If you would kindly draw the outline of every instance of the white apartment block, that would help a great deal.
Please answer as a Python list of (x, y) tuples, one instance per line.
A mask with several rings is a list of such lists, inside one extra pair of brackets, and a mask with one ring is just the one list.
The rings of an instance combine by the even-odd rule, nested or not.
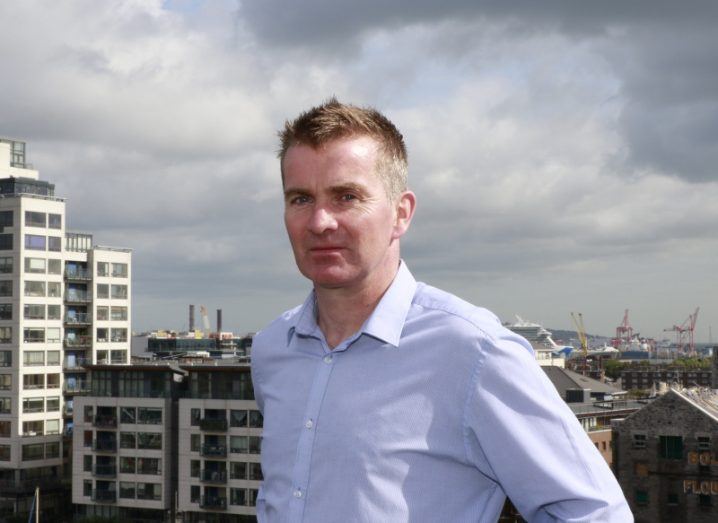
[(38, 172), (26, 163), (24, 142), (0, 139), (0, 519), (6, 514), (27, 512), (36, 486), (43, 491), (43, 515), (52, 519), (67, 507), (67, 486), (63, 484), (63, 475), (67, 475), (68, 443), (63, 437), (72, 433), (73, 396), (86, 388), (84, 364), (90, 362), (129, 363), (131, 303), (131, 254), (129, 250), (95, 246), (90, 234), (66, 232), (65, 200), (55, 196), (53, 184), (40, 180)]
[(254, 399), (249, 364), (216, 363), (182, 367), (188, 371), (188, 392), (179, 400), (178, 431), (178, 509), (185, 523), (217, 521), (236, 523), (255, 520), (257, 495), (262, 479), (260, 452), (263, 419)]

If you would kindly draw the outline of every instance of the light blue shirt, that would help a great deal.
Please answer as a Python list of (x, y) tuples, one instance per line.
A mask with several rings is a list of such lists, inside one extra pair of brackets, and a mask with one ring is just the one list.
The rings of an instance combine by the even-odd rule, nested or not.
[(263, 483), (257, 504), (259, 522), (492, 522), (496, 522), (507, 494), (528, 521), (607, 521), (624, 523), (634, 521), (623, 495), (608, 466), (537, 363), (527, 341), (503, 327), (492, 313), (415, 280), (403, 262), (392, 284), (360, 330), (331, 351), (317, 323), (313, 292), (304, 304), (282, 315), (253, 339), (252, 369), (256, 399), (264, 415), (262, 454)]

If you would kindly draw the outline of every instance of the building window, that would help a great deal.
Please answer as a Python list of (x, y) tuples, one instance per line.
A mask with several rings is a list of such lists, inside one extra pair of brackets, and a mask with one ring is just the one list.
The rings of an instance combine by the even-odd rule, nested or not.
[(4, 343), (7, 344), (12, 342), (12, 327), (0, 327), (0, 343)]
[(109, 340), (108, 335), (109, 329), (107, 328), (97, 328), (96, 330), (97, 338), (96, 338), (98, 342), (108, 342)]
[(22, 461), (28, 461), (39, 460), (44, 459), (44, 443), (38, 443), (36, 444), (30, 444), (22, 446)]
[(137, 483), (137, 499), (152, 500), (161, 500), (161, 484), (153, 483)]
[(0, 281), (0, 297), (12, 297), (13, 293), (13, 282), (10, 280)]
[(50, 213), (49, 215), (48, 213), (48, 227), (54, 229), (61, 229), (62, 227), (62, 215), (58, 214), (54, 214)]
[[(0, 367), (8, 367), (12, 366), (12, 351), (2, 350), (4, 351), (0, 351)], [(2, 388), (2, 384), (0, 381), (0, 390), (4, 390)], [(0, 376), (11, 376), (9, 375), (1, 374)]]
[[(201, 444), (201, 435), (199, 434), (191, 434), (190, 437), (190, 451), (195, 452), (199, 452)], [(9, 397), (7, 400), (8, 400), (9, 403)]]
[(4, 211), (0, 211), (0, 227), (13, 227), (14, 223), (14, 218), (12, 210), (6, 210)]
[(121, 456), (120, 459), (120, 473), (129, 473), (134, 474), (136, 471), (136, 458), (128, 456)]
[(110, 309), (106, 306), (97, 306), (96, 311), (96, 319), (99, 321), (103, 321), (108, 320), (108, 311)]
[(47, 305), (47, 319), (50, 320), (56, 319), (57, 320), (61, 319), (61, 306), (59, 305)]
[(111, 284), (111, 299), (127, 299), (127, 285), (119, 285)]
[(6, 438), (11, 436), (11, 421), (0, 420), (0, 437)]
[(246, 427), (248, 418), (248, 410), (230, 410), (230, 427)]
[(111, 364), (121, 364), (126, 363), (127, 357), (127, 351), (123, 350), (113, 350), (110, 352), (111, 358)]
[(138, 432), (137, 437), (138, 449), (162, 449), (162, 434), (160, 433)]
[(109, 275), (109, 263), (105, 262), (97, 262), (97, 276), (104, 277), (110, 276)]
[(138, 407), (138, 423), (149, 424), (162, 424), (162, 408), (146, 408)]
[(60, 328), (48, 327), (46, 330), (46, 343), (57, 343), (61, 341)]
[(230, 462), (230, 479), (247, 479), (246, 467), (246, 463), (242, 462)]
[(39, 227), (46, 228), (46, 213), (41, 212), (25, 211), (25, 226)]
[(42, 258), (36, 258), (26, 257), (24, 263), (25, 273), (31, 273), (46, 274), (46, 259)]
[(83, 496), (86, 497), (90, 497), (92, 494), (92, 490), (93, 484), (92, 480), (83, 480)]
[(23, 422), (22, 427), (22, 432), (23, 436), (43, 436), (43, 423), (42, 419), (37, 421)]
[(0, 257), (0, 274), (11, 274), (13, 271), (13, 257), (9, 257), (5, 256), (6, 257)]
[(45, 343), (45, 328), (23, 328), (23, 339), (25, 343)]
[(127, 342), (127, 328), (111, 328), (111, 342)]
[(45, 363), (45, 355), (44, 351), (23, 351), (23, 364), (27, 366), (43, 366)]
[(48, 282), (47, 287), (48, 291), (47, 296), (50, 297), (61, 297), (61, 283), (59, 282)]
[(57, 259), (48, 259), (48, 271), (47, 269), (48, 274), (53, 274), (57, 275), (61, 274), (62, 268), (62, 264), (61, 260)]
[(126, 278), (128, 275), (128, 265), (125, 263), (112, 263), (112, 277), (119, 277)]
[(191, 460), (190, 463), (190, 477), (192, 477), (196, 478), (200, 476), (201, 462), (198, 460)]
[(248, 436), (230, 436), (230, 452), (232, 453), (247, 454), (249, 451), (249, 445)]
[(25, 304), (24, 307), (24, 319), (45, 319), (45, 304)]
[[(60, 424), (59, 420), (55, 419), (56, 420), (47, 420), (45, 424), (45, 435), (55, 435), (60, 433)], [(59, 452), (58, 455), (46, 456), (47, 457), (59, 457)], [(47, 453), (47, 447), (46, 449), (46, 455)]]
[(0, 304), (0, 320), (12, 320), (12, 304)]
[(659, 436), (659, 453), (660, 457), (668, 459), (683, 459), (683, 438), (680, 436)]
[(92, 423), (94, 418), (94, 406), (92, 405), (86, 405), (84, 406), (83, 415), (83, 419), (85, 423)]
[(45, 236), (26, 234), (25, 237), (25, 249), (29, 250), (33, 250), (46, 251), (46, 238)]
[(117, 307), (113, 306), (111, 309), (111, 321), (127, 321), (128, 317), (127, 312), (127, 307), (123, 306)]
[(58, 373), (50, 373), (52, 374), (47, 374), (47, 383), (46, 387), (49, 389), (53, 389), (61, 387), (60, 386), (60, 374)]
[(48, 236), (47, 241), (48, 239), (48, 251), (56, 252), (60, 252), (62, 249), (62, 240), (60, 237)]
[(0, 235), (0, 250), (13, 250), (13, 233), (4, 233)]
[(193, 426), (198, 426), (200, 425), (201, 415), (201, 409), (197, 408), (192, 408), (190, 411), (190, 425)]
[(120, 448), (131, 449), (136, 449), (136, 437), (135, 433), (129, 432), (120, 432)]
[(83, 456), (83, 471), (86, 472), (92, 472), (93, 466), (93, 456), (90, 454), (88, 454)]
[(246, 504), (246, 489), (236, 488), (230, 488), (230, 505), (234, 505), (245, 506)]
[(201, 494), (200, 493), (200, 486), (198, 485), (192, 485), (190, 488), (190, 502), (193, 503), (199, 503), (200, 501)]
[(134, 424), (136, 421), (136, 407), (120, 407), (120, 422), (125, 423)]
[(136, 497), (135, 492), (135, 483), (131, 482), (120, 482), (119, 491), (119, 497), (126, 499), (133, 499)]
[(60, 351), (55, 350), (53, 351), (48, 351), (47, 354), (47, 364), (48, 366), (55, 365), (60, 365), (61, 361), (60, 360), (61, 356)]
[[(263, 417), (261, 412), (257, 410), (253, 410), (249, 412), (249, 426), (253, 428), (263, 428)], [(605, 441), (604, 443), (604, 451), (605, 449)]]
[(11, 414), (11, 398), (7, 397), (0, 397), (0, 414)]
[(24, 281), (24, 295), (32, 297), (43, 297), (46, 295), (45, 290), (45, 282), (35, 281)]
[(248, 470), (249, 480), (262, 481), (263, 477), (260, 463), (250, 462), (248, 465)]
[[(45, 376), (42, 374), (24, 374), (23, 377), (23, 389), (27, 390), (36, 389), (40, 389), (44, 388), (44, 380)], [(35, 398), (27, 398), (22, 401), (31, 401), (37, 399)], [(41, 410), (37, 411), (29, 411), (32, 412), (40, 412)], [(43, 401), (43, 398), (38, 398), (42, 401)]]
[(109, 285), (107, 284), (97, 284), (96, 289), (97, 298), (100, 299), (105, 299), (109, 298)]
[(711, 437), (709, 436), (698, 436), (697, 439), (698, 446), (698, 450), (703, 451), (710, 451), (711, 449)]
[(60, 400), (59, 396), (54, 396), (56, 397), (47, 397), (46, 400), (46, 411), (49, 412), (56, 412), (60, 410)]

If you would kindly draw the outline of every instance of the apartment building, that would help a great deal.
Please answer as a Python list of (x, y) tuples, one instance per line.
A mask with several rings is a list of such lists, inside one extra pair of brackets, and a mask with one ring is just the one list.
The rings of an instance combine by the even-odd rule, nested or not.
[(0, 138), (0, 517), (28, 512), (36, 486), (41, 488), (43, 518), (57, 518), (67, 507), (68, 483), (62, 478), (69, 474), (67, 437), (72, 429), (73, 396), (85, 385), (83, 363), (104, 359), (125, 364), (129, 358), (131, 255), (129, 250), (94, 246), (90, 234), (73, 233), (66, 230), (65, 199), (55, 196), (55, 186), (39, 178), (39, 173), (27, 163), (25, 142)]
[(255, 503), (261, 479), (260, 452), (262, 417), (255, 404), (249, 364), (223, 360), (198, 360), (195, 364), (161, 361), (123, 366), (109, 365), (88, 365), (90, 388), (88, 393), (75, 399), (75, 423), (73, 443), (72, 499), (77, 517), (97, 516), (138, 521), (183, 521), (189, 523), (241, 523), (255, 521)]

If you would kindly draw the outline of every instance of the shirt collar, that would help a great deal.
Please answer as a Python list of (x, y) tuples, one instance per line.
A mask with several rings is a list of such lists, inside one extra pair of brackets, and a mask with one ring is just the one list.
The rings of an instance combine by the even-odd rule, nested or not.
[[(417, 283), (405, 263), (401, 261), (396, 276), (369, 317), (361, 328), (360, 333), (369, 335), (391, 345), (398, 346), (406, 318), (415, 294)], [(294, 324), (289, 328), (287, 341), (289, 342), (295, 333), (302, 336), (321, 337), (316, 320), (316, 302), (314, 290), (306, 298), (297, 315)]]

